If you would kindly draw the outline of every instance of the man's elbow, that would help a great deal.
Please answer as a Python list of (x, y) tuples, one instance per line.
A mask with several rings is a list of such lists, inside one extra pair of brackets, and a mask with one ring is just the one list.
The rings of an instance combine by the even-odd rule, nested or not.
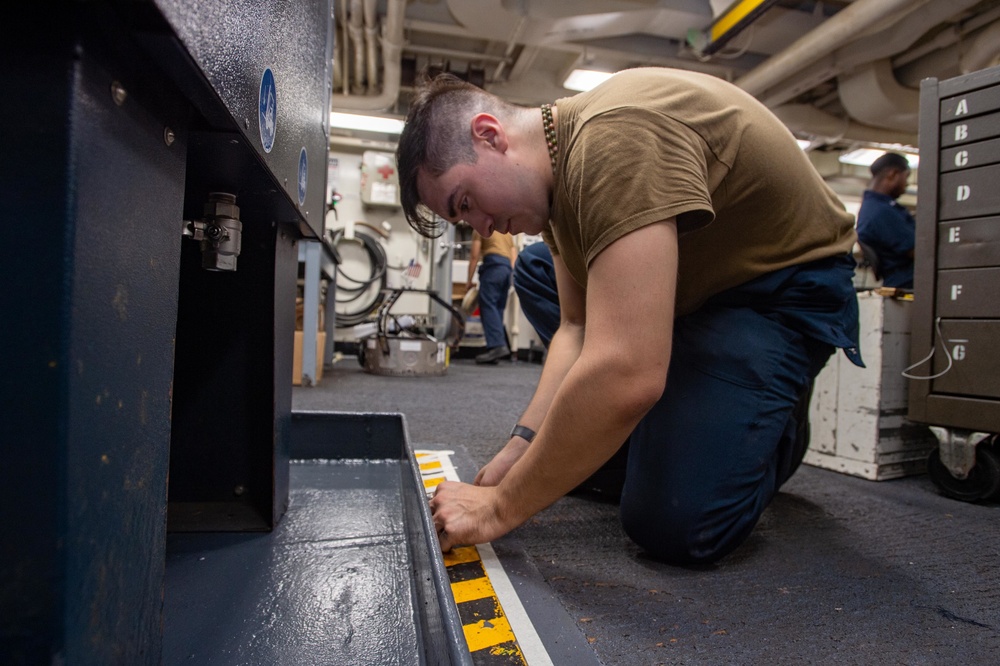
[(620, 412), (634, 418), (641, 418), (661, 399), (666, 383), (666, 366), (660, 367), (656, 363), (639, 366), (632, 363), (630, 367), (619, 367), (615, 374), (619, 378), (614, 392)]
[(666, 386), (666, 371), (660, 372), (653, 370), (646, 370), (640, 379), (634, 383), (633, 408), (638, 415), (645, 415), (661, 398)]

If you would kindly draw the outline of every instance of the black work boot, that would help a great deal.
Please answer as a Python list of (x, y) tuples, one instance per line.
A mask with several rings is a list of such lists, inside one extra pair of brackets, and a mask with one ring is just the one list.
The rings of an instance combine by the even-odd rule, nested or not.
[(486, 352), (480, 354), (475, 357), (475, 362), (478, 364), (495, 364), (500, 360), (507, 359), (511, 356), (511, 351), (507, 345), (501, 345), (501, 346), (489, 348)]

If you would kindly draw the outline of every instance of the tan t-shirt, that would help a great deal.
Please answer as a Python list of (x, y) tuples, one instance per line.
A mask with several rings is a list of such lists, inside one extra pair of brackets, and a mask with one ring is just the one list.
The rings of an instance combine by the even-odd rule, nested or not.
[(510, 234), (493, 233), (488, 237), (481, 237), (481, 250), (482, 256), (493, 254), (498, 254), (509, 259), (511, 257), (514, 245), (514, 237)]
[(786, 127), (758, 101), (733, 85), (706, 74), (664, 68), (639, 68), (622, 72), (591, 91), (557, 101), (559, 158), (549, 227), (542, 237), (564, 261), (573, 278), (586, 288), (588, 264), (610, 243), (642, 226), (676, 216), (680, 235), (676, 315), (689, 314), (712, 296), (770, 271), (851, 251), (855, 240), (853, 217), (823, 181)]

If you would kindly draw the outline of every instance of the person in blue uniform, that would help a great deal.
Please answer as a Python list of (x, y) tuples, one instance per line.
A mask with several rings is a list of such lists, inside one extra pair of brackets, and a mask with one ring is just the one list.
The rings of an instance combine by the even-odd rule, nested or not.
[(905, 192), (911, 172), (908, 161), (903, 155), (887, 152), (873, 162), (870, 168), (872, 176), (869, 187), (864, 193), (857, 224), (859, 241), (866, 254), (872, 250), (877, 258), (878, 271), (885, 287), (912, 289), (914, 269), (915, 221), (907, 209), (895, 201)]

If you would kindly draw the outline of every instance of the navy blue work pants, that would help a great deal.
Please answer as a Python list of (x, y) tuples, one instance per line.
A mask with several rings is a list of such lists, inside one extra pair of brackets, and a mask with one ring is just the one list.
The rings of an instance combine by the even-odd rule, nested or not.
[(506, 346), (508, 342), (504, 331), (503, 318), (511, 285), (512, 269), (509, 258), (496, 254), (485, 255), (479, 268), (479, 303), (480, 315), (487, 347), (490, 348)]
[(523, 248), (518, 255), (515, 264), (513, 278), (514, 285), (523, 313), (547, 347), (560, 322), (560, 311), (552, 256), (545, 242), (536, 242)]
[[(808, 403), (812, 382), (835, 349), (833, 345), (804, 335), (779, 312), (735, 304), (740, 301), (737, 287), (694, 313), (675, 319), (671, 359), (665, 393), (630, 435), (626, 479), (620, 505), (621, 520), (629, 537), (654, 557), (676, 564), (709, 563), (727, 555), (747, 538), (771, 499), (799, 465), (807, 442)], [(521, 252), (515, 272), (515, 284), (524, 313), (540, 335), (553, 333), (552, 322), (558, 327), (558, 302), (549, 301), (546, 290), (527, 291), (526, 286), (547, 282), (544, 244), (540, 250)]]

